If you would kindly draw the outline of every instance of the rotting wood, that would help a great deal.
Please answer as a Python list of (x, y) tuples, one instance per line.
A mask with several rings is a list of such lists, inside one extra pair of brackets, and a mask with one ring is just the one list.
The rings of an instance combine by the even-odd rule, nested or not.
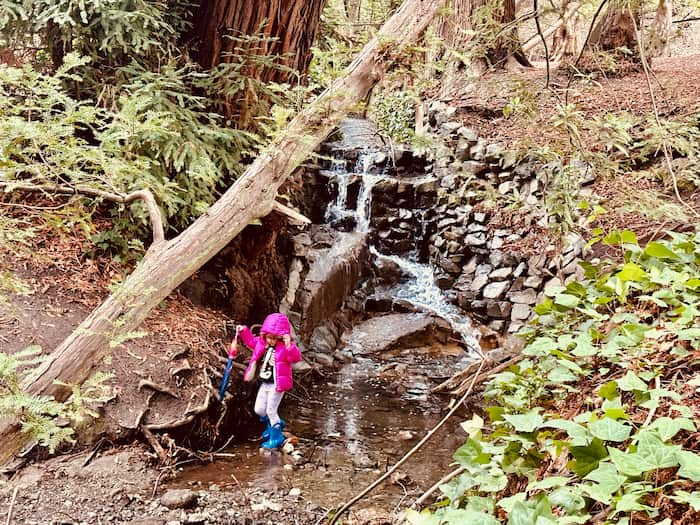
[[(362, 101), (390, 65), (396, 61), (402, 51), (422, 34), (444, 0), (407, 0), (349, 65), (345, 75), (339, 78), (311, 104), (295, 116), (276, 141), (262, 153), (212, 207), (176, 238), (151, 245), (140, 263), (131, 275), (62, 342), (22, 385), (29, 395), (53, 396), (57, 401), (64, 401), (72, 393), (70, 388), (56, 383), (57, 378), (65, 384), (80, 384), (87, 378), (93, 366), (110, 351), (109, 342), (138, 328), (154, 308), (191, 275), (221, 250), (251, 222), (270, 213), (274, 206), (276, 192), (286, 179), (318, 146), (357, 102)], [(20, 431), (20, 423), (16, 419), (0, 424), (0, 440), (4, 445), (0, 453), (0, 464), (4, 464), (25, 445), (29, 437)]]
[(138, 385), (138, 389), (149, 388), (158, 392), (166, 394), (171, 396), (174, 398), (179, 399), (178, 394), (171, 389), (165, 386), (150, 380), (142, 379)]

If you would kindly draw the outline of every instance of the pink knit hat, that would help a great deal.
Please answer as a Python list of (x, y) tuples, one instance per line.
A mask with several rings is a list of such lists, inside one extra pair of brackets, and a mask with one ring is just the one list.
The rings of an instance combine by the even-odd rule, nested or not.
[(291, 327), (290, 322), (284, 314), (278, 313), (273, 313), (266, 317), (260, 330), (260, 334), (269, 334), (275, 336), (281, 337), (285, 335), (291, 335)]

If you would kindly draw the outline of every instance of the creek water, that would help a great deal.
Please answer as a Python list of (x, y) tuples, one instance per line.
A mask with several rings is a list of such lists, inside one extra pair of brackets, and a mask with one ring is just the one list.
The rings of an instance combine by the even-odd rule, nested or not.
[[(238, 490), (238, 485), (282, 492), (299, 489), (303, 498), (325, 508), (340, 505), (362, 490), (395, 463), (443, 417), (446, 400), (430, 394), (430, 388), (464, 367), (466, 361), (475, 358), (463, 348), (479, 349), (476, 332), (467, 316), (446, 300), (434, 282), (431, 267), (409, 258), (382, 254), (373, 249), (373, 257), (387, 259), (400, 268), (406, 278), (389, 291), (392, 296), (413, 304), (417, 309), (444, 318), (462, 339), (462, 343), (432, 344), (418, 348), (398, 348), (380, 355), (355, 355), (350, 363), (320, 379), (298, 382), (282, 403), (279, 414), (288, 422), (287, 428), (298, 440), (296, 456), (277, 452), (261, 454), (257, 437), (235, 444), (226, 451), (231, 457), (203, 466), (184, 469), (169, 485), (173, 487), (208, 487), (215, 485), (224, 490)], [(429, 443), (403, 465), (400, 478), (384, 484), (357, 504), (355, 508), (376, 507), (386, 511), (407, 506), (449, 471), (453, 453), (466, 439), (456, 417), (437, 432)], [(346, 169), (345, 162), (339, 162), (331, 169), (338, 196), (326, 209), (328, 223), (350, 221), (356, 231), (370, 231), (372, 188), (388, 174), (371, 172), (373, 152), (359, 155), (355, 164)], [(354, 199), (349, 199), (348, 187), (359, 182)]]

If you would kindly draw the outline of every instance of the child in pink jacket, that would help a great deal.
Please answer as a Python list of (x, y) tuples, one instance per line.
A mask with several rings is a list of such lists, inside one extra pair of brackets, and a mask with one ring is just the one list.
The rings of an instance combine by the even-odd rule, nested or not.
[(285, 392), (293, 387), (292, 364), (301, 360), (301, 352), (291, 340), (291, 325), (287, 317), (280, 313), (274, 313), (267, 316), (260, 330), (260, 337), (255, 336), (247, 326), (237, 325), (237, 332), (242, 342), (254, 351), (244, 377), (244, 381), (252, 381), (256, 375), (255, 368), (257, 368), (257, 376), (261, 382), (257, 395), (254, 410), (267, 425), (262, 437), (267, 439), (261, 446), (267, 449), (279, 448), (284, 442), (282, 431), (286, 423), (278, 416), (278, 409)]

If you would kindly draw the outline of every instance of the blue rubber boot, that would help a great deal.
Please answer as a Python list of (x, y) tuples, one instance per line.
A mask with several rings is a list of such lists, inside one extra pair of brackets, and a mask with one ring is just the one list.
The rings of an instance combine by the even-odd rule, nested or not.
[[(267, 425), (266, 430), (262, 432), (261, 438), (265, 440), (269, 438), (270, 434), (270, 430), (272, 426), (269, 422), (269, 420), (266, 416), (266, 421)], [(278, 424), (280, 425), (280, 429), (282, 430), (286, 427), (286, 422), (282, 419), (281, 418)]]
[(261, 448), (268, 449), (276, 449), (280, 447), (284, 444), (285, 439), (282, 433), (282, 427), (280, 422), (271, 427), (269, 432), (269, 436), (268, 440), (261, 444)]

